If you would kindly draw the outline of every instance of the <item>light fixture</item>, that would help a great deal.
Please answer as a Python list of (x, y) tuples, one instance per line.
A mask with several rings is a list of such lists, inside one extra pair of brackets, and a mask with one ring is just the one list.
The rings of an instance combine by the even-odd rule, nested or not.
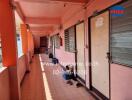
[(64, 7), (66, 7), (66, 3), (64, 3)]

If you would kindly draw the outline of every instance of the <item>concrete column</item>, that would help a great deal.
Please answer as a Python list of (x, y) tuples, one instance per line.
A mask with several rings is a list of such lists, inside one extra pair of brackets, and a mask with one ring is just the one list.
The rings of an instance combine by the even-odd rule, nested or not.
[(2, 42), (2, 58), (3, 66), (8, 67), (9, 71), (10, 93), (10, 100), (20, 100), (20, 87), (18, 83), (17, 66), (17, 46), (16, 35), (15, 22), (15, 18), (13, 9), (10, 4), (10, 0), (0, 0), (0, 30)]
[(28, 51), (28, 39), (27, 26), (26, 24), (21, 24), (21, 31), (22, 45), (22, 49), (24, 54), (26, 54)]

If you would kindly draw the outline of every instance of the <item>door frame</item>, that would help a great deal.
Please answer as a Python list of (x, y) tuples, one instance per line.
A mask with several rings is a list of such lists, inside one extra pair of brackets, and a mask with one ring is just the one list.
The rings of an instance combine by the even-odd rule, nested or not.
[[(47, 50), (48, 46), (48, 40), (47, 36), (41, 36), (40, 39), (40, 53), (44, 53), (45, 54), (46, 53), (48, 49)], [(42, 45), (42, 41), (44, 41), (45, 39), (46, 44), (44, 45)], [(41, 48), (45, 49), (43, 50), (45, 51), (42, 50), (41, 52)]]
[(88, 56), (89, 60), (88, 58), (89, 66), (89, 81), (90, 85), (89, 90), (92, 90), (93, 91), (102, 98), (107, 98), (108, 100), (111, 100), (111, 66), (112, 62), (110, 60), (109, 63), (109, 99), (108, 98), (104, 96), (104, 95), (94, 88), (93, 90), (92, 83), (92, 68), (91, 63), (92, 59), (90, 58), (92, 58), (91, 51), (91, 45), (92, 47), (91, 42), (91, 19), (94, 17), (104, 13), (104, 12), (109, 11), (109, 48), (108, 46), (110, 54), (111, 52), (110, 44), (111, 40), (110, 38), (111, 36), (110, 32), (111, 34), (111, 22), (110, 9), (111, 7), (122, 4), (123, 3), (129, 1), (127, 0), (122, 0), (118, 2), (112, 5), (111, 5), (108, 7), (98, 12), (96, 13), (98, 14), (94, 14), (88, 17), (88, 23), (87, 21), (88, 25), (88, 43), (89, 47), (88, 52), (89, 55)]
[(55, 37), (54, 36), (56, 35), (53, 35), (52, 38), (52, 45), (53, 43), (52, 47), (53, 51), (52, 49), (53, 57), (54, 59), (56, 56), (55, 48), (56, 50), (55, 45)]
[[(48, 47), (48, 40), (47, 36), (41, 36), (40, 39), (40, 47)], [(45, 46), (41, 44), (43, 42), (41, 42), (43, 39), (44, 37), (46, 40), (46, 44), (47, 42), (46, 46)]]
[(108, 44), (109, 46), (108, 47), (108, 51), (110, 54), (110, 12), (107, 8), (106, 10), (102, 11), (95, 15), (89, 17), (88, 20), (88, 30), (89, 34), (88, 35), (89, 49), (88, 54), (89, 52), (89, 75), (90, 89), (91, 90), (93, 91), (102, 98), (106, 100), (109, 100), (110, 98), (110, 92), (111, 88), (110, 90), (111, 87), (110, 82), (111, 84), (110, 79), (110, 62), (108, 58), (109, 75), (109, 99), (105, 96), (99, 91), (94, 87), (92, 85), (92, 64), (91, 66), (92, 60), (92, 56), (91, 52), (92, 54), (91, 48), (92, 50), (92, 45), (91, 40), (92, 42), (91, 36), (92, 32), (91, 34), (91, 19), (104, 13), (108, 11), (109, 15), (109, 31), (108, 35), (109, 33), (108, 40), (109, 38), (108, 42), (109, 40)]
[[(86, 84), (86, 74), (85, 75), (85, 80), (80, 77), (77, 73), (77, 62), (78, 64), (77, 59), (77, 41), (76, 34), (77, 34), (76, 30), (76, 26), (80, 24), (84, 23), (84, 37), (85, 35), (85, 24), (83, 19), (82, 21), (81, 21), (73, 26), (75, 26), (75, 64), (76, 76), (85, 86)], [(86, 69), (85, 63), (84, 61), (85, 73), (86, 73)], [(85, 36), (84, 38), (84, 48), (85, 46)], [(85, 52), (83, 51), (84, 52), (84, 56), (85, 56)], [(85, 59), (84, 60), (85, 62)]]

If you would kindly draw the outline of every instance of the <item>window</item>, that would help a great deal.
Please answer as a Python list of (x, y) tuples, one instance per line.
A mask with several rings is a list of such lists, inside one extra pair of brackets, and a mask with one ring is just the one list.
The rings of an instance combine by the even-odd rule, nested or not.
[(22, 22), (20, 18), (17, 13), (18, 12), (15, 12), (15, 16), (16, 24), (16, 33), (17, 45), (18, 57), (22, 56), (23, 53), (22, 48), (22, 41), (20, 33), (21, 32), (20, 29), (20, 25)]
[(54, 36), (55, 42), (55, 48), (58, 48), (59, 50), (60, 46), (60, 39), (59, 34), (58, 34)]
[(130, 0), (129, 1), (122, 4), (121, 6), (125, 7), (125, 11), (124, 15), (119, 17), (113, 16), (111, 16), (111, 50), (112, 62), (124, 65), (131, 66), (132, 68), (132, 11), (131, 13), (132, 5), (132, 1)]
[(65, 50), (69, 52), (74, 52), (75, 50), (75, 26), (71, 27), (69, 29), (65, 30)]
[[(2, 47), (1, 47), (1, 37), (0, 37), (0, 68), (2, 67)], [(1, 35), (0, 35), (1, 36)]]
[(22, 43), (20, 33), (17, 33), (17, 43), (18, 53), (18, 57), (19, 57), (23, 54), (22, 49)]

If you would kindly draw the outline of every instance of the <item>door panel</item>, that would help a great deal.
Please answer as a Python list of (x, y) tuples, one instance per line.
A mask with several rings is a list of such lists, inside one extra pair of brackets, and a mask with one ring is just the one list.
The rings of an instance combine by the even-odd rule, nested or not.
[(80, 23), (82, 24), (78, 24), (76, 27), (76, 42), (77, 46), (76, 44), (77, 52), (77, 75), (80, 76), (84, 81), (85, 79), (85, 71), (84, 58), (84, 23)]
[(47, 47), (48, 43), (47, 41), (47, 37), (40, 37), (40, 47)]
[(96, 89), (104, 95), (109, 98), (109, 65), (107, 57), (107, 53), (109, 52), (109, 13), (108, 11), (102, 14), (92, 18), (91, 21), (91, 52), (92, 68), (92, 87), (96, 88)]
[(53, 57), (55, 57), (55, 37), (53, 35), (53, 41), (52, 39), (53, 45)]
[(40, 53), (46, 53), (47, 51), (48, 44), (47, 37), (45, 35), (44, 37), (40, 37)]

